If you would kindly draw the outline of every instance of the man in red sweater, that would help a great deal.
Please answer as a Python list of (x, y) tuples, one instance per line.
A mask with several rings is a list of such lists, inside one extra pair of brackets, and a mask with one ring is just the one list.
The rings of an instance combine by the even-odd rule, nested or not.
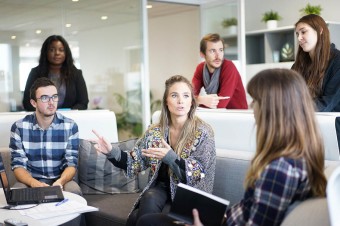
[[(194, 89), (194, 94), (199, 104), (209, 108), (245, 109), (248, 109), (244, 87), (239, 73), (232, 61), (224, 59), (224, 40), (217, 34), (208, 34), (201, 39), (200, 46), (200, 54), (202, 58), (205, 58), (205, 62), (200, 63), (197, 67), (193, 77), (192, 82)], [(204, 87), (206, 95), (200, 95), (201, 87)]]

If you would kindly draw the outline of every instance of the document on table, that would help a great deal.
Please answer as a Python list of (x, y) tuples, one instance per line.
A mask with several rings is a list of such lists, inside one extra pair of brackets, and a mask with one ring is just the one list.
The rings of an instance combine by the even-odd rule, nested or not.
[(201, 107), (197, 107), (198, 112), (199, 111), (214, 112), (227, 112), (227, 109), (223, 108), (211, 108)]
[(25, 215), (31, 217), (35, 219), (42, 219), (59, 216), (64, 215), (79, 213), (83, 213), (87, 212), (98, 211), (98, 208), (97, 208), (83, 204), (79, 202), (71, 200), (67, 200), (69, 201), (63, 203), (59, 205), (56, 205), (56, 203), (51, 203), (41, 204), (35, 207), (29, 209), (19, 210), (20, 214)]

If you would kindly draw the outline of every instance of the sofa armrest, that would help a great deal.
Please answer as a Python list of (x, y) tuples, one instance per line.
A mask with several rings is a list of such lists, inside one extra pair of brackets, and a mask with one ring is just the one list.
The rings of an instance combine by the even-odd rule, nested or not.
[(216, 166), (214, 184), (213, 190), (213, 194), (228, 200), (230, 201), (230, 207), (234, 204), (239, 202), (243, 198), (244, 192), (244, 186), (243, 186), (245, 175), (247, 171), (252, 157), (254, 153), (250, 152), (221, 149), (216, 149)]
[(10, 185), (13, 185), (16, 181), (13, 171), (11, 169), (11, 155), (9, 149), (10, 148), (0, 148), (0, 152), (5, 168), (8, 179)]
[(290, 226), (294, 225), (305, 226), (318, 226), (322, 225), (325, 226), (329, 226), (330, 224), (328, 209), (327, 202), (326, 198), (311, 198), (304, 201), (299, 204), (293, 209), (291, 211), (285, 218), (281, 225), (282, 226)]

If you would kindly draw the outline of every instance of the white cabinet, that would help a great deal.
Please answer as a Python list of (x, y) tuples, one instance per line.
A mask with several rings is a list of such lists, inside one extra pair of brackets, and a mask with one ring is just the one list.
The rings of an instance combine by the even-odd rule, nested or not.
[[(281, 62), (294, 61), (294, 53), (292, 58), (284, 58), (281, 54), (282, 49), (288, 45), (293, 50), (293, 54), (296, 46), (295, 34), (294, 27), (292, 26), (290, 27), (283, 27), (275, 29), (267, 30), (262, 30), (250, 32), (246, 33), (246, 65), (253, 64), (278, 63)], [(279, 53), (279, 57), (275, 56), (273, 55)], [(276, 58), (276, 60), (273, 59)]]

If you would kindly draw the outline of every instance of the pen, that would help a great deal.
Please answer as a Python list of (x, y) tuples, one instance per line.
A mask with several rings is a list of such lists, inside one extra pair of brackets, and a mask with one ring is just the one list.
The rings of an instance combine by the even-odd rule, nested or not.
[(66, 199), (63, 200), (55, 204), (55, 206), (58, 206), (68, 201), (67, 197)]

